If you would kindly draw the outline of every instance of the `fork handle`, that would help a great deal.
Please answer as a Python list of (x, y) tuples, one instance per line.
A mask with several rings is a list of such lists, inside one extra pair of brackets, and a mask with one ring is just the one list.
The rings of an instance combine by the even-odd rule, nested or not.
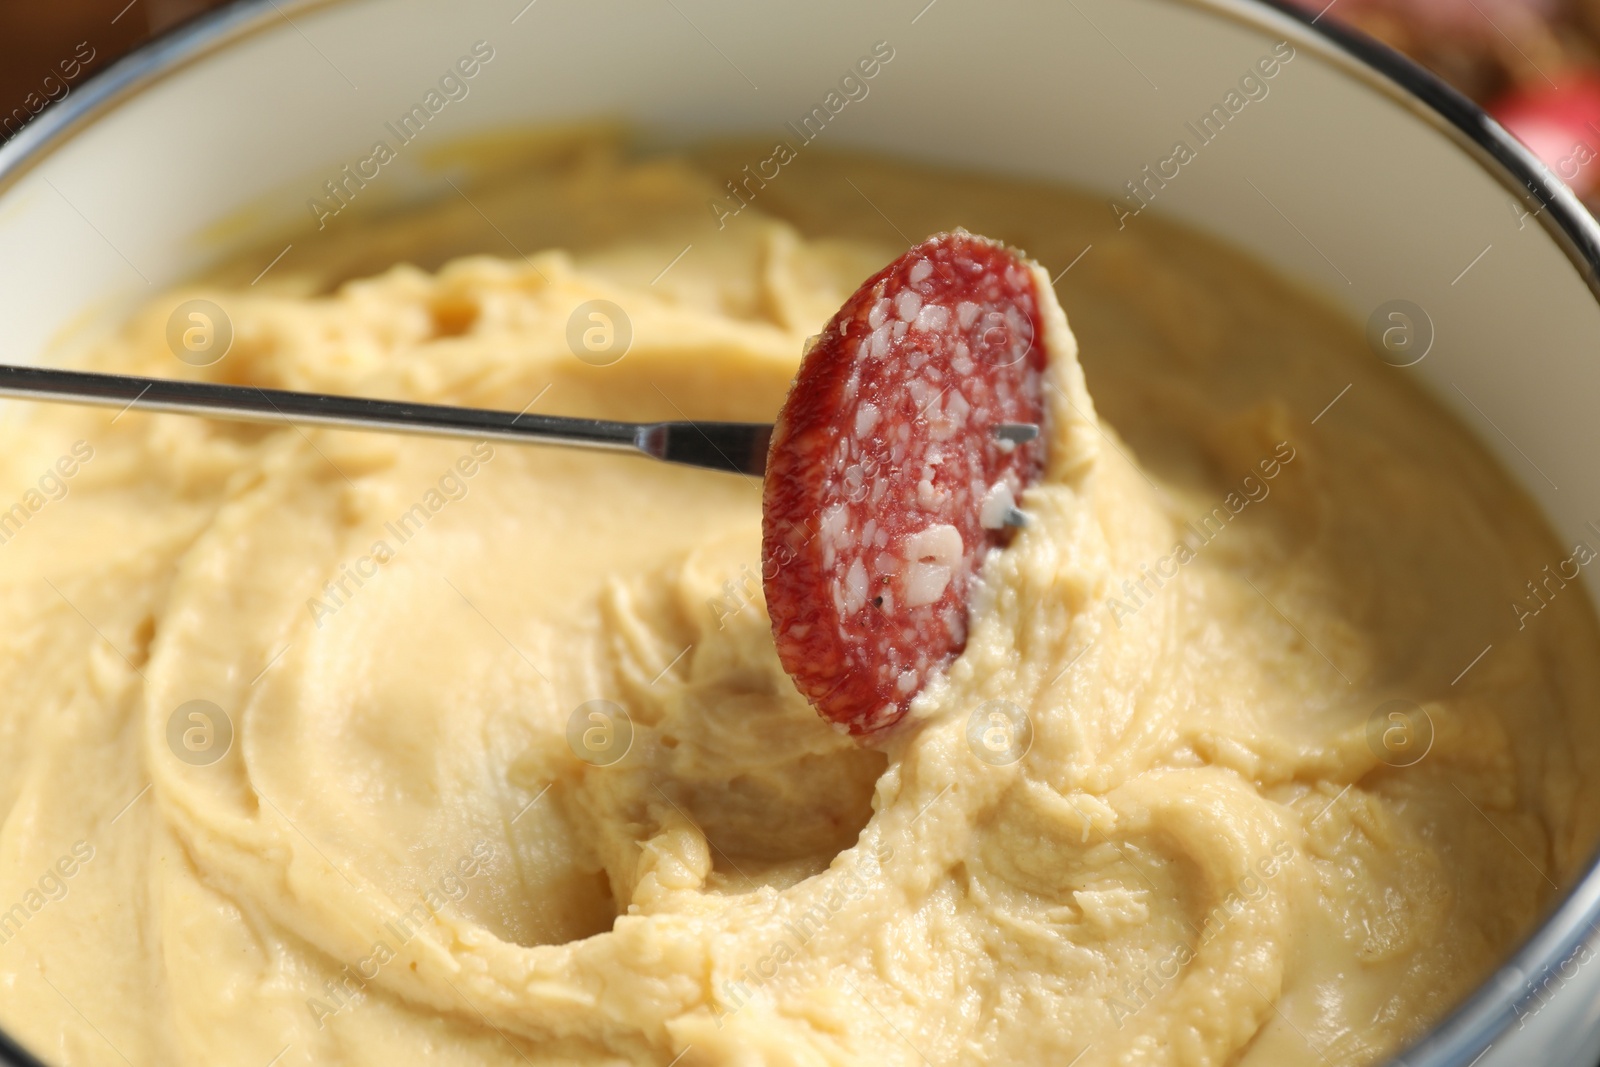
[(755, 433), (769, 429), (761, 424), (717, 423), (643, 423), (564, 417), (263, 388), (248, 386), (0, 364), (0, 396), (29, 400), (82, 404), (295, 426), (305, 425), (432, 436), (461, 437), (628, 452), (704, 468), (750, 473), (747, 464), (730, 460), (717, 449), (689, 451), (682, 455), (661, 452), (658, 442), (678, 431), (703, 435), (736, 428)]

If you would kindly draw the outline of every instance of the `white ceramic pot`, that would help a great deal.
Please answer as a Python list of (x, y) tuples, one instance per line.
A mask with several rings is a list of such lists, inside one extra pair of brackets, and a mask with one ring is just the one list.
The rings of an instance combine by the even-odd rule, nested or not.
[[(349, 0), (339, 3), (245, 0), (176, 31), (81, 85), (0, 151), (0, 360), (30, 363), (65, 328), (108, 319), (229, 251), (305, 226), (325, 182), (368, 157), (373, 143), (480, 40), (494, 56), (421, 134), (435, 144), (493, 129), (593, 116), (622, 117), (663, 143), (716, 134), (772, 134), (809, 113), (874, 42), (889, 41), (896, 57), (865, 101), (840, 112), (823, 131), (827, 144), (1058, 180), (1105, 195), (1109, 214), (1149, 209), (1208, 230), (1324, 293), (1356, 319), (1395, 327), (1428, 357), (1405, 369), (1470, 426), (1538, 501), (1563, 541), (1600, 516), (1600, 358), (1596, 275), (1600, 230), (1561, 184), (1475, 108), (1398, 56), (1326, 25), (1252, 0), (902, 0), (756, 5), (723, 0), (457, 0)], [(1413, 1065), (1593, 1064), (1600, 1053), (1600, 967), (1584, 966), (1600, 909), (1600, 871), (1592, 867), (1524, 946), (1402, 1060)], [(403, 151), (372, 180), (390, 200), (439, 192), (416, 152)], [(1295, 53), (1269, 80), (1259, 71), (1282, 41)], [(1409, 301), (1409, 319), (1388, 319), (1392, 301)], [(1199, 148), (1184, 162), (1172, 150), (1180, 139)]]

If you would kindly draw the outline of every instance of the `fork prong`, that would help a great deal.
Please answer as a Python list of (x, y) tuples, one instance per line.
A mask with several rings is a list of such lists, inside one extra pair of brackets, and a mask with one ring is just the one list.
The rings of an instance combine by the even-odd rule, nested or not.
[(1003, 442), (1008, 442), (1014, 445), (1026, 443), (1033, 440), (1038, 436), (1040, 429), (1038, 425), (1033, 423), (999, 423), (994, 426), (992, 431), (995, 438)]

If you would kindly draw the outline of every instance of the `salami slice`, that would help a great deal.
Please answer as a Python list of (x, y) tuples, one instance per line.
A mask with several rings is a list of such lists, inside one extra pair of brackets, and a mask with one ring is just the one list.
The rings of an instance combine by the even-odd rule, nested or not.
[(1044, 465), (1046, 403), (1043, 394), (1046, 363), (1039, 274), (1019, 253), (986, 238), (958, 231), (933, 235), (867, 281), (832, 319), (805, 356), (773, 432), (764, 484), (763, 585), (780, 661), (821, 715), (860, 736), (879, 732), (902, 718), (916, 694), (966, 646), (968, 599), (984, 556), (1007, 542), (1022, 519), (1015, 503)]

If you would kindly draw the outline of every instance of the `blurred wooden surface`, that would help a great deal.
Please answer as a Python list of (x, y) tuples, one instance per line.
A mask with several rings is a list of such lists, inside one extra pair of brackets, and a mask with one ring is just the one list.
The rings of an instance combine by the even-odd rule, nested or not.
[(145, 40), (209, 8), (223, 6), (221, 0), (93, 0), (0, 0), (0, 141), (11, 137), (53, 99), (62, 99), (78, 85)]

